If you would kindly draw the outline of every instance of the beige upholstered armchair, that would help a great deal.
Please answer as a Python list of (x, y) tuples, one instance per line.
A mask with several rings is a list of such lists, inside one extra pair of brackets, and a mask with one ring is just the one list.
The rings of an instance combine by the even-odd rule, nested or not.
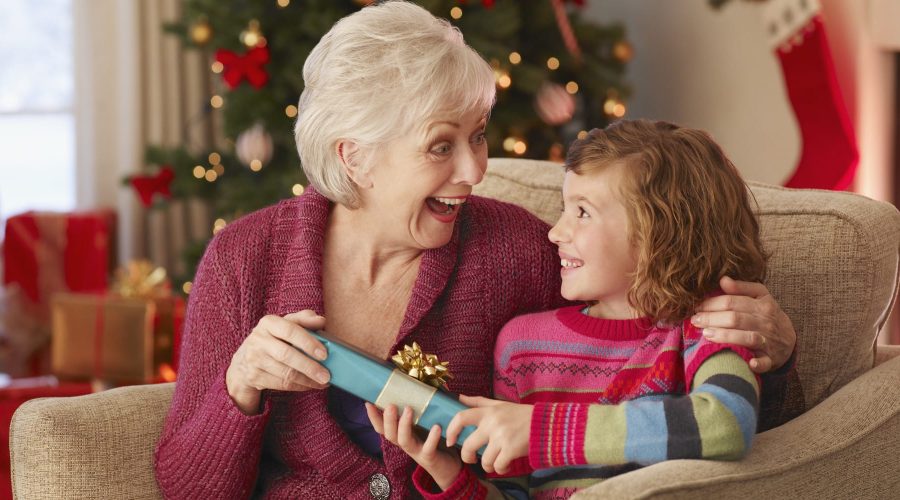
[[(889, 313), (897, 292), (900, 242), (900, 214), (893, 206), (848, 193), (790, 190), (753, 183), (752, 190), (759, 203), (764, 243), (772, 255), (767, 286), (793, 321), (798, 333), (798, 369), (808, 410), (798, 418), (758, 436), (749, 455), (739, 462), (676, 460), (651, 466), (608, 480), (581, 493), (578, 498), (900, 498), (900, 347), (874, 347), (874, 342)], [(128, 387), (76, 398), (47, 398), (28, 402), (16, 412), (11, 427), (12, 478), (15, 495), (20, 499), (93, 498), (160, 498), (153, 474), (152, 455), (174, 387), (169, 384)], [(521, 204), (549, 223), (554, 221), (560, 209), (561, 167), (544, 162), (495, 159), (475, 193)]]

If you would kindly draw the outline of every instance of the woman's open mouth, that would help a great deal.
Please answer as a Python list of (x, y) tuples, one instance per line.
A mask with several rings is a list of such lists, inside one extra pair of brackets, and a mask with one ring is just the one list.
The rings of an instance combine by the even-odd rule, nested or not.
[(446, 223), (453, 222), (461, 207), (468, 197), (462, 196), (460, 197), (432, 197), (426, 198), (426, 204), (431, 214), (438, 220)]

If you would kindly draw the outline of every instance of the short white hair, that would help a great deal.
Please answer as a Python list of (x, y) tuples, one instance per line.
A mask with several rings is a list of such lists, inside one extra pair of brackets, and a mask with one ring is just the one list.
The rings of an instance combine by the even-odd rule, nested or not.
[(364, 8), (338, 21), (313, 49), (303, 65), (305, 87), (299, 99), (298, 114), (294, 132), (297, 148), (306, 177), (317, 190), (332, 201), (351, 207), (358, 207), (358, 193), (346, 173), (336, 152), (338, 141), (347, 140), (357, 143), (367, 158), (389, 141), (407, 134), (439, 114), (458, 118), (477, 110), (488, 113), (494, 102), (496, 89), (493, 70), (463, 39), (461, 32), (445, 20), (437, 18), (421, 7), (402, 1), (390, 1)]

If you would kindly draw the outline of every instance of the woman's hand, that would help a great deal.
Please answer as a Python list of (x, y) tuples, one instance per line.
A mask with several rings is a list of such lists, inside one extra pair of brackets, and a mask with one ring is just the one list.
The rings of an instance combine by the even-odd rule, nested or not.
[(713, 342), (738, 344), (754, 351), (755, 356), (750, 362), (751, 369), (757, 373), (763, 373), (780, 367), (789, 359), (796, 343), (796, 334), (790, 319), (781, 309), (763, 284), (739, 281), (724, 276), (720, 281), (720, 287), (727, 294), (710, 298), (701, 303), (696, 314), (691, 319), (692, 324), (703, 329), (703, 335)]
[(443, 490), (449, 488), (456, 479), (461, 469), (462, 464), (457, 456), (448, 450), (440, 449), (441, 427), (435, 424), (430, 430), (424, 442), (415, 434), (413, 427), (413, 411), (406, 406), (398, 418), (398, 410), (395, 405), (390, 405), (382, 412), (374, 405), (367, 402), (365, 406), (370, 420), (375, 430), (386, 439), (403, 449), (409, 456), (431, 475), (437, 485)]
[(316, 330), (324, 327), (325, 319), (310, 309), (282, 316), (268, 315), (261, 319), (235, 353), (226, 373), (226, 384), (229, 395), (243, 413), (250, 415), (259, 413), (259, 409), (262, 390), (301, 391), (324, 388), (330, 378), (330, 372), (313, 359), (324, 360), (328, 355), (323, 345), (305, 329)]
[(476, 430), (464, 441), (460, 455), (465, 463), (477, 463), (477, 450), (486, 444), (487, 446), (481, 460), (482, 467), (486, 472), (503, 474), (507, 473), (513, 460), (528, 455), (531, 418), (533, 405), (518, 404), (481, 397), (471, 397), (462, 395), (459, 400), (472, 408), (458, 413), (451, 421), (447, 430), (447, 446), (453, 446), (463, 428), (472, 425), (477, 426)]

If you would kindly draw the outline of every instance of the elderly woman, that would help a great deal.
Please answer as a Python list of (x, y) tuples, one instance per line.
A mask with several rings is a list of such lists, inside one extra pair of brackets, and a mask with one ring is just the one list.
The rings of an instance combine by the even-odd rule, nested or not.
[[(409, 3), (390, 2), (366, 8), (339, 21), (312, 51), (302, 70), (305, 81), (295, 132), (299, 155), (311, 185), (305, 194), (244, 217), (216, 235), (201, 262), (190, 299), (178, 385), (156, 453), (156, 477), (166, 497), (177, 498), (403, 498), (411, 495), (410, 477), (415, 465), (403, 451), (378, 437), (368, 421), (362, 401), (328, 385), (329, 373), (314, 359), (325, 359), (325, 350), (305, 329), (324, 329), (334, 337), (381, 359), (413, 340), (452, 365), (455, 376), (449, 389), (465, 394), (490, 396), (493, 343), (500, 328), (515, 315), (560, 306), (560, 261), (546, 235), (549, 227), (519, 207), (469, 195), (487, 168), (485, 127), (495, 95), (493, 71), (448, 23)], [(716, 328), (717, 337), (757, 349), (759, 371), (783, 364), (792, 351), (795, 336), (791, 324), (760, 284), (726, 282), (727, 295), (706, 302), (702, 325)]]

